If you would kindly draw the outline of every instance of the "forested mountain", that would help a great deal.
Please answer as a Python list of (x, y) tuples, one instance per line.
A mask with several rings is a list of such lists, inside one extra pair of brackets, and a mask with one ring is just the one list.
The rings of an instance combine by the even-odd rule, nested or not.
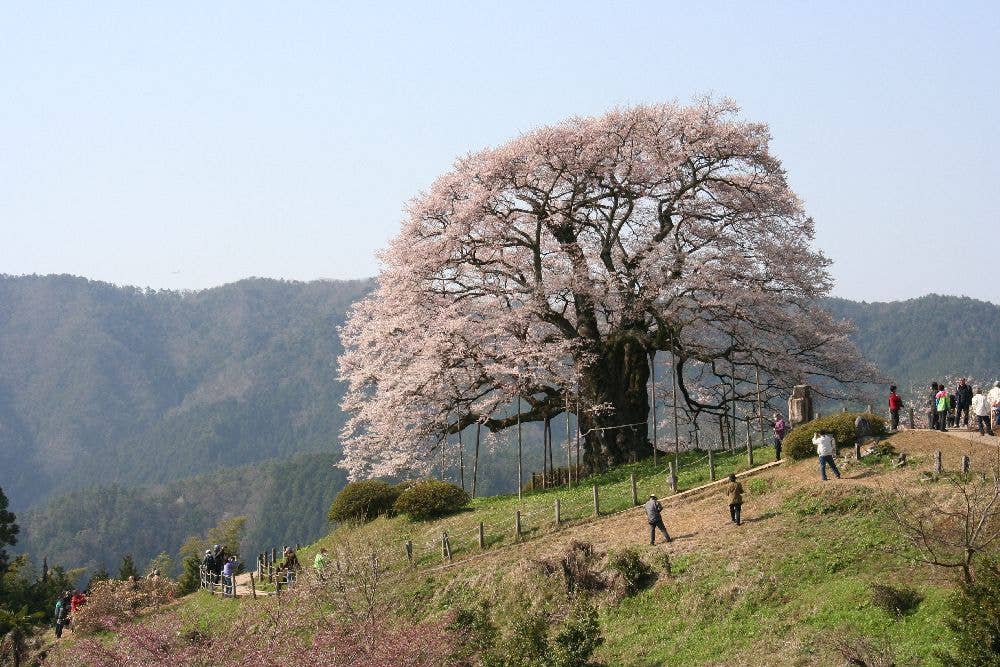
[(336, 330), (351, 303), (371, 288), (370, 281), (300, 283), (255, 279), (197, 292), (158, 291), (121, 287), (69, 276), (0, 277), (0, 481), (16, 511), (51, 495), (98, 485), (160, 483), (234, 466), (311, 451), (334, 452), (341, 419), (338, 404), (342, 388), (336, 380), (336, 361), (340, 348)]
[(1000, 306), (966, 297), (945, 296), (934, 294), (904, 301), (876, 303), (857, 302), (841, 299), (828, 299), (824, 306), (833, 314), (853, 321), (857, 328), (853, 338), (867, 358), (876, 363), (885, 376), (903, 387), (961, 375), (992, 381), (1000, 378)]
[(45, 555), (51, 563), (70, 563), (93, 570), (101, 565), (113, 572), (124, 553), (131, 553), (140, 568), (162, 551), (176, 558), (178, 549), (187, 536), (200, 535), (226, 517), (249, 516), (244, 547), (250, 551), (312, 541), (328, 530), (326, 515), (334, 496), (344, 486), (346, 475), (334, 466), (337, 456), (331, 453), (301, 454), (287, 460), (239, 466), (162, 485), (141, 488), (112, 485), (94, 487), (63, 495), (40, 507), (30, 509), (19, 516), (22, 531), (17, 550), (31, 554), (36, 561)]
[[(174, 556), (182, 541), (232, 515), (248, 515), (247, 549), (314, 539), (325, 530), (326, 507), (344, 482), (343, 473), (331, 467), (339, 455), (337, 437), (342, 420), (335, 363), (340, 350), (336, 330), (351, 303), (371, 289), (371, 281), (303, 283), (253, 279), (199, 292), (151, 291), (65, 276), (0, 277), (0, 481), (24, 531), (16, 550), (63, 564), (114, 567), (127, 551), (141, 564), (163, 550)], [(865, 355), (903, 387), (959, 373), (981, 378), (1000, 378), (1000, 307), (971, 299), (933, 295), (901, 302), (868, 304), (830, 298), (825, 305), (836, 315), (856, 321), (856, 339)], [(479, 469), (481, 493), (513, 490), (516, 477), (503, 436), (485, 443)], [(540, 469), (540, 431), (528, 429), (525, 436), (525, 471)], [(555, 423), (554, 442), (563, 442), (562, 423)], [(466, 462), (470, 465), (473, 443), (466, 437)]]

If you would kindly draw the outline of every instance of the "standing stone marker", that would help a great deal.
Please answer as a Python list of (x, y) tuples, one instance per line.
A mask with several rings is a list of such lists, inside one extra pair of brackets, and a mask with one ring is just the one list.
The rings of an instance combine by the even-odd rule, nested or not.
[(793, 389), (792, 395), (788, 400), (788, 414), (790, 427), (793, 428), (801, 424), (811, 421), (814, 417), (814, 410), (813, 401), (811, 395), (811, 389), (809, 385), (796, 385)]

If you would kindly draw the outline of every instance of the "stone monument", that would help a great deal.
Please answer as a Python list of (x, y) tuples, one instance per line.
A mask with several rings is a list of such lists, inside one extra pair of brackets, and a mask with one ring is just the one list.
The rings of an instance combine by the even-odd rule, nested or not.
[(814, 418), (814, 411), (810, 385), (795, 385), (791, 396), (788, 401), (788, 421), (791, 428), (810, 421)]

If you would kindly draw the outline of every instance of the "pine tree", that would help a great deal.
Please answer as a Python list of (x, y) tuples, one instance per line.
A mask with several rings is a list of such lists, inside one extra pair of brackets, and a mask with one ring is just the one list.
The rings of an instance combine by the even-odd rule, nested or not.
[(131, 554), (127, 554), (122, 558), (122, 563), (119, 570), (118, 579), (124, 581), (129, 579), (129, 577), (139, 578), (139, 574), (135, 566), (133, 558)]
[(6, 572), (8, 566), (7, 553), (4, 547), (9, 546), (14, 546), (17, 542), (17, 535), (19, 532), (19, 527), (15, 522), (16, 516), (7, 510), (8, 504), (8, 500), (1, 487), (0, 489), (0, 577)]

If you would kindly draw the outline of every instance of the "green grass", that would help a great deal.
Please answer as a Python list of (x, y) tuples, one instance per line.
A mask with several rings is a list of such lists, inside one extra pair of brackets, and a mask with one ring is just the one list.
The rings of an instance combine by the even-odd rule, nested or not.
[[(515, 494), (476, 498), (471, 501), (468, 509), (450, 517), (434, 521), (411, 521), (405, 517), (381, 518), (362, 526), (344, 527), (356, 536), (388, 542), (395, 556), (405, 560), (405, 542), (413, 541), (414, 560), (419, 565), (429, 565), (442, 562), (441, 533), (447, 531), (453, 559), (479, 551), (478, 528), (480, 522), (484, 523), (484, 537), (487, 548), (516, 543), (515, 512), (521, 512), (521, 540), (530, 539), (555, 531), (555, 500), (560, 500), (561, 527), (594, 518), (593, 485), (598, 485), (600, 511), (603, 516), (633, 507), (630, 476), (635, 474), (638, 503), (643, 503), (652, 492), (663, 498), (669, 496), (668, 462), (675, 460), (672, 454), (659, 457), (658, 466), (650, 459), (617, 467), (604, 473), (588, 477), (569, 487), (565, 485), (548, 489), (523, 492), (520, 500)], [(707, 452), (683, 452), (678, 455), (678, 492), (710, 482)], [(735, 454), (721, 451), (713, 454), (717, 479), (722, 479), (731, 472), (740, 472), (749, 468), (745, 450), (738, 450)], [(754, 465), (773, 461), (773, 449), (768, 446), (754, 449)], [(327, 545), (327, 539), (302, 550), (302, 562), (310, 562), (317, 547)]]

